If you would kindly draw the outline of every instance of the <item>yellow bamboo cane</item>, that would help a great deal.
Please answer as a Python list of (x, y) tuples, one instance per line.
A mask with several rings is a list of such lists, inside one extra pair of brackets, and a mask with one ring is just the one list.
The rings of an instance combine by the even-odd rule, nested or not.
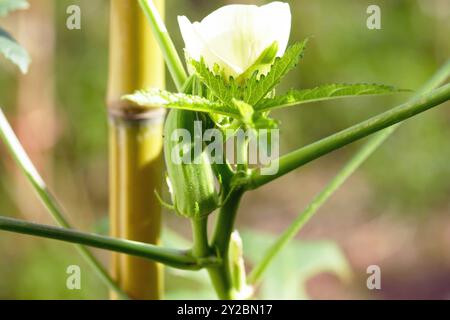
[[(110, 55), (108, 97), (108, 107), (110, 119), (109, 139), (110, 155), (110, 232), (112, 236), (156, 244), (159, 242), (161, 218), (161, 207), (154, 195), (154, 190), (161, 188), (162, 164), (161, 158), (163, 141), (162, 135), (164, 112), (160, 109), (144, 110), (121, 100), (121, 96), (136, 90), (152, 86), (162, 88), (164, 84), (164, 61), (161, 53), (137, 1), (133, 0), (111, 0), (110, 17)], [(163, 286), (161, 265), (146, 261), (142, 259), (113, 253), (112, 262), (113, 275), (125, 292), (135, 299), (161, 299)], [(164, 9), (164, 0), (159, 0), (154, 2), (162, 14)]]

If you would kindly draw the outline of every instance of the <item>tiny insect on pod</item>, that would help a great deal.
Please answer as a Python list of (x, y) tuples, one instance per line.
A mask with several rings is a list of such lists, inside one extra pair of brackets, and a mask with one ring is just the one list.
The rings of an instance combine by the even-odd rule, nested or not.
[[(195, 122), (197, 119), (197, 113), (189, 111), (173, 109), (169, 112), (164, 129), (164, 149), (165, 159), (168, 176), (170, 183), (173, 206), (177, 213), (190, 218), (200, 218), (208, 215), (218, 207), (218, 193), (215, 186), (215, 177), (206, 152), (202, 151), (191, 161), (184, 161), (187, 159), (174, 159), (173, 157), (175, 148), (179, 148), (180, 142), (173, 138), (173, 134), (176, 130), (183, 129), (188, 131), (193, 139)], [(188, 141), (190, 142), (183, 141), (183, 147), (179, 154), (180, 158), (184, 158), (185, 152), (191, 154), (195, 146), (195, 141)]]

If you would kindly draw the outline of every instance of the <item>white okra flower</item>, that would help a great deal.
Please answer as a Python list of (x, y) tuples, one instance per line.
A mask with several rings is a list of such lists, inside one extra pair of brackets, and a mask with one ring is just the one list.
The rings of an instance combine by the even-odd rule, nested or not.
[(267, 72), (267, 64), (271, 64), (276, 56), (283, 56), (288, 43), (291, 27), (291, 14), (289, 4), (280, 2), (273, 2), (260, 7), (253, 5), (227, 5), (211, 13), (200, 22), (191, 23), (187, 17), (183, 16), (177, 17), (185, 45), (186, 54), (191, 58), (198, 61), (203, 57), (206, 64), (212, 71), (216, 63), (222, 69), (226, 77), (232, 76), (237, 78), (246, 72), (258, 70), (262, 73)]

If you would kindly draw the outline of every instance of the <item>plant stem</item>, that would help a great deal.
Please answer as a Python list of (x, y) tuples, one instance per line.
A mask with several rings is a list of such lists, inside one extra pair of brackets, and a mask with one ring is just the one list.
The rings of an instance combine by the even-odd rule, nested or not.
[[(236, 216), (243, 196), (245, 191), (242, 187), (232, 187), (232, 177), (228, 177), (222, 181), (222, 192), (221, 201), (223, 204), (218, 215), (212, 240), (211, 246), (216, 253), (222, 260), (222, 264), (216, 267), (212, 267), (208, 269), (209, 274), (214, 287), (220, 299), (233, 300), (236, 290), (232, 277), (231, 264), (229, 260), (229, 249), (232, 233), (234, 230)], [(247, 175), (248, 163), (248, 149), (249, 141), (246, 139), (241, 141), (236, 137), (238, 145), (237, 150), (238, 153), (237, 158), (238, 163), (237, 168), (239, 174)]]
[(179, 92), (181, 92), (183, 85), (187, 79), (187, 75), (183, 66), (183, 65), (165, 25), (152, 0), (138, 0), (144, 12), (147, 17), (154, 35), (158, 42), (160, 49), (161, 49), (167, 65), (172, 78)]
[(419, 99), (421, 95), (422, 95), (438, 87), (444, 83), (450, 75), (450, 59), (448, 59), (435, 73), (417, 92), (413, 99)]
[(201, 258), (209, 256), (210, 252), (207, 233), (207, 229), (208, 221), (207, 217), (202, 217), (200, 218), (195, 218), (191, 219), (192, 228), (193, 234), (193, 240), (194, 244), (193, 249), (193, 255), (197, 258)]
[[(157, 245), (160, 241), (161, 219), (162, 209), (153, 191), (161, 189), (163, 165), (162, 158), (162, 131), (165, 112), (159, 106), (145, 110), (126, 101), (122, 100), (122, 96), (143, 88), (152, 87), (164, 88), (165, 82), (164, 60), (161, 51), (157, 49), (157, 39), (153, 37), (145, 16), (136, 0), (111, 0), (110, 43), (110, 55), (108, 89), (109, 137), (110, 234), (115, 237)], [(161, 299), (163, 294), (163, 274), (162, 265), (134, 256), (113, 254), (112, 259), (113, 274), (125, 292), (135, 299)], [(164, 0), (154, 1), (160, 11), (164, 10)]]
[[(368, 141), (351, 159), (329, 184), (323, 190), (294, 221), (271, 247), (266, 252), (263, 258), (254, 268), (248, 278), (249, 284), (256, 284), (261, 278), (263, 274), (277, 255), (295, 236), (301, 229), (318, 210), (331, 196), (358, 168), (370, 155), (374, 153), (377, 149), (402, 123), (390, 127), (377, 134)], [(417, 99), (422, 94), (434, 89), (446, 80), (450, 74), (450, 59), (435, 74), (419, 91), (417, 95), (412, 100)]]
[(233, 231), (236, 216), (240, 203), (240, 201), (244, 193), (244, 189), (237, 189), (232, 192), (224, 206), (220, 209), (217, 220), (212, 241), (212, 246), (217, 249), (222, 253), (227, 252), (231, 235)]
[[(224, 206), (220, 209), (216, 223), (213, 238), (211, 244), (212, 249), (218, 254), (222, 261), (221, 265), (208, 268), (209, 275), (219, 298), (228, 300), (233, 299), (233, 286), (231, 276), (229, 258), (228, 253), (231, 235), (233, 231), (235, 220), (240, 203), (240, 201), (244, 193), (244, 189), (237, 189), (232, 192)], [(228, 193), (224, 192), (224, 196)]]
[(218, 263), (214, 257), (209, 258), (207, 257), (203, 258), (201, 263), (193, 257), (190, 251), (186, 251), (166, 248), (159, 246), (133, 241), (80, 232), (75, 230), (36, 224), (25, 221), (3, 217), (0, 217), (0, 230), (59, 240), (72, 243), (76, 243), (91, 246), (97, 248), (123, 253), (136, 256), (166, 264), (175, 268), (190, 270), (197, 270), (205, 266)]
[(249, 189), (254, 189), (272, 181), (328, 153), (383, 129), (405, 120), (445, 102), (450, 99), (450, 84), (448, 84), (409, 102), (408, 102), (383, 113), (321, 140), (283, 156), (279, 160), (279, 171), (274, 175), (261, 175), (258, 171), (254, 171), (249, 179), (248, 186)]
[[(53, 218), (59, 226), (66, 228), (71, 228), (71, 227), (65, 216), (63, 208), (49, 190), (44, 181), (36, 169), (14, 133), (1, 108), (0, 109), (0, 137), (7, 147), (13, 158), (24, 174)], [(107, 286), (113, 290), (122, 298), (127, 299), (127, 295), (123, 292), (101, 264), (88, 249), (82, 246), (76, 246), (76, 247), (80, 253), (97, 273)]]

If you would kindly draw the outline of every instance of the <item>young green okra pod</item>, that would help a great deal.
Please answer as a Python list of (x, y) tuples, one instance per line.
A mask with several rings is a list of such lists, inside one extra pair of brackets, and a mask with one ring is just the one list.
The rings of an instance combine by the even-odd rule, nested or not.
[(166, 120), (164, 131), (164, 149), (165, 159), (170, 185), (173, 204), (176, 211), (180, 214), (189, 218), (197, 218), (206, 216), (218, 207), (218, 194), (216, 190), (214, 174), (207, 153), (202, 150), (201, 142), (195, 140), (195, 121), (198, 121), (196, 112), (175, 109), (171, 109)]

